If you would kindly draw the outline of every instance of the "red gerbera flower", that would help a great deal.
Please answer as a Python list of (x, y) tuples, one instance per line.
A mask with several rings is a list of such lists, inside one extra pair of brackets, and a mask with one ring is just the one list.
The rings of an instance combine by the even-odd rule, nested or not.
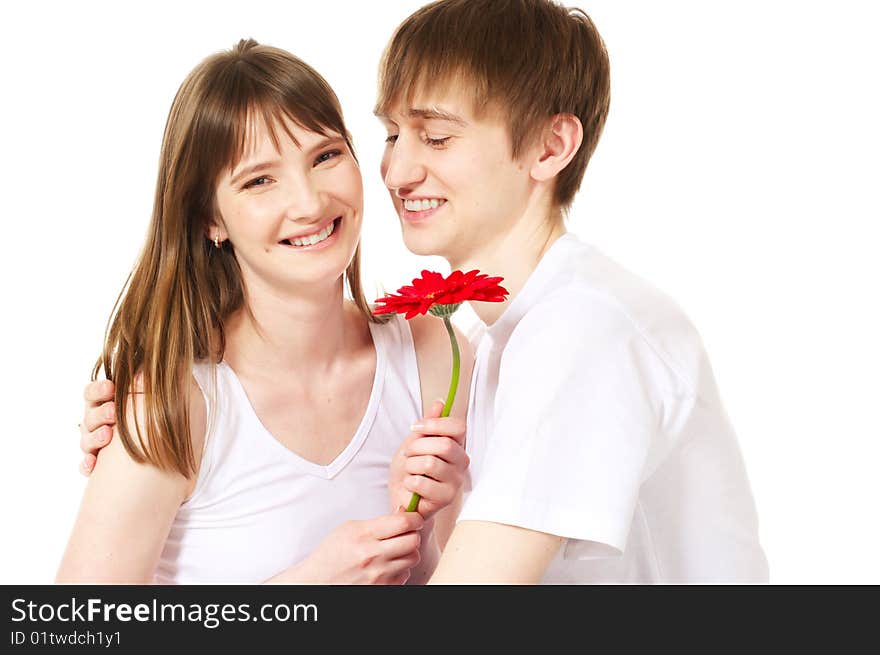
[(412, 285), (403, 286), (398, 290), (397, 295), (391, 294), (377, 300), (373, 314), (404, 313), (406, 319), (429, 312), (439, 316), (450, 315), (463, 301), (503, 302), (508, 294), (507, 290), (497, 284), (504, 278), (498, 277), (491, 277), (476, 270), (463, 273), (457, 270), (445, 278), (439, 273), (423, 270), (420, 278), (413, 279)]
[[(504, 278), (498, 277), (491, 277), (476, 270), (465, 273), (455, 270), (446, 279), (439, 273), (423, 270), (421, 277), (413, 280), (412, 285), (404, 286), (398, 290), (397, 295), (391, 294), (377, 300), (377, 306), (372, 314), (403, 313), (408, 320), (419, 314), (430, 313), (443, 319), (452, 346), (452, 375), (446, 400), (441, 416), (448, 417), (456, 395), (460, 372), (460, 352), (450, 317), (464, 301), (502, 302), (508, 294), (507, 290), (497, 284)], [(420, 498), (419, 493), (413, 493), (407, 511), (416, 511)]]

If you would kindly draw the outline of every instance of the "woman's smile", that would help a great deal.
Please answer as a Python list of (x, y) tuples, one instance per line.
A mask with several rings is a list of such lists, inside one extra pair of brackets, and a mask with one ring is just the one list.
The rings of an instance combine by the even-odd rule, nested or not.
[(343, 218), (340, 216), (327, 223), (321, 230), (311, 232), (300, 236), (290, 236), (279, 241), (279, 245), (295, 250), (315, 250), (328, 247), (337, 241), (337, 237), (338, 228)]

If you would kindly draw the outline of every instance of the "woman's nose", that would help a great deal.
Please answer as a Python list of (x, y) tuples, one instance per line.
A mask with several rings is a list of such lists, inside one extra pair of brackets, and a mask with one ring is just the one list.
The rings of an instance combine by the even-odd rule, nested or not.
[(309, 223), (324, 219), (323, 212), (325, 203), (323, 194), (312, 179), (307, 175), (293, 184), (290, 190), (290, 196), (286, 212), (286, 217), (291, 220)]

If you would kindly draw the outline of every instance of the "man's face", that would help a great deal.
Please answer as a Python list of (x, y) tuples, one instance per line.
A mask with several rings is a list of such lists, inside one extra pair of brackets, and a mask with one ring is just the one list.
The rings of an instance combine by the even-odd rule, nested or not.
[(443, 256), (454, 266), (466, 261), (473, 261), (501, 240), (526, 207), (532, 182), (526, 165), (512, 159), (509, 130), (500, 117), (491, 113), (477, 118), (468, 95), (451, 91), (422, 94), (408, 106), (398, 105), (391, 108), (387, 116), (379, 116), (389, 132), (381, 167), (382, 175), (399, 215), (405, 244), (414, 254)]

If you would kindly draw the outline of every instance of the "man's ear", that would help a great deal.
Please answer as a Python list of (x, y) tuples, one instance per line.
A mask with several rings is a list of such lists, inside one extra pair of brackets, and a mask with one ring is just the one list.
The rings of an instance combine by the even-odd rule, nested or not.
[(548, 123), (542, 133), (538, 148), (538, 157), (534, 162), (530, 171), (531, 177), (537, 181), (547, 181), (552, 179), (560, 173), (571, 161), (577, 153), (583, 140), (583, 130), (581, 122), (575, 115), (566, 113), (553, 116)]

